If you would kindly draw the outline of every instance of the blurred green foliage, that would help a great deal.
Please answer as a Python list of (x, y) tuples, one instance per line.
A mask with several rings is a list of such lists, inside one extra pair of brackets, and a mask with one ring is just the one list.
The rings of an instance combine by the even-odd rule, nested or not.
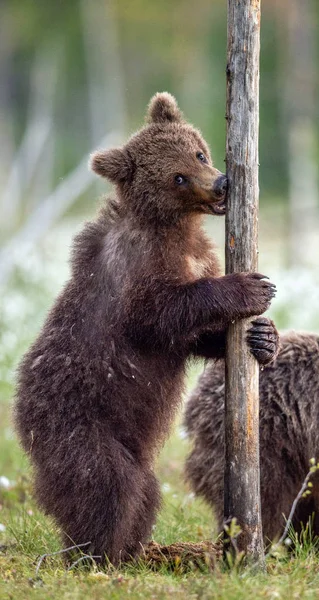
[[(105, 119), (100, 124), (101, 138), (114, 120), (114, 102), (108, 103), (113, 86), (118, 85), (117, 78), (122, 77), (128, 129), (133, 130), (141, 124), (149, 97), (156, 91), (166, 89), (176, 95), (188, 118), (201, 128), (211, 145), (216, 164), (222, 168), (224, 158), (225, 128), (226, 0), (203, 0), (196, 5), (190, 0), (178, 0), (174, 2), (150, 0), (121, 0), (94, 2), (83, 0), (56, 1), (6, 0), (1, 3), (1, 83), (3, 90), (0, 96), (1, 109), (14, 134), (15, 145), (19, 143), (25, 128), (30, 99), (30, 75), (35, 58), (40, 53), (51, 55), (60, 52), (58, 76), (54, 93), (54, 127), (56, 142), (54, 178), (62, 177), (90, 148), (89, 84), (90, 49), (97, 55), (112, 33), (116, 33), (115, 50), (121, 74), (112, 66), (112, 55), (104, 56), (93, 77), (106, 82), (105, 105)], [(287, 156), (285, 131), (282, 125), (284, 108), (282, 99), (284, 91), (282, 77), (285, 67), (282, 50), (287, 38), (285, 11), (277, 8), (285, 1), (278, 0), (265, 3), (262, 19), (261, 73), (261, 94), (260, 113), (261, 117), (260, 170), (261, 191), (266, 195), (287, 195)], [(91, 26), (86, 20), (87, 11), (95, 13), (100, 27), (98, 35), (91, 29), (89, 44), (84, 39)], [(318, 17), (319, 5), (316, 1), (314, 5)]]

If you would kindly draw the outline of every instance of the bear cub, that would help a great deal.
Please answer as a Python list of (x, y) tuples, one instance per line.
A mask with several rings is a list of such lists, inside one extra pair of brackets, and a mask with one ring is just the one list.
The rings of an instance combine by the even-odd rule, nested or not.
[[(213, 248), (201, 227), (204, 214), (224, 215), (227, 180), (213, 165), (207, 145), (200, 133), (185, 121), (173, 97), (166, 92), (154, 96), (149, 105), (146, 125), (121, 148), (95, 152), (91, 161), (92, 170), (116, 185), (114, 195), (105, 203), (94, 221), (87, 223), (74, 240), (71, 261), (71, 277), (55, 302), (38, 337), (24, 357), (19, 368), (15, 420), (20, 440), (34, 467), (35, 491), (39, 503), (60, 527), (65, 545), (89, 544), (85, 550), (116, 565), (137, 556), (150, 536), (160, 504), (159, 486), (153, 472), (154, 456), (166, 436), (181, 398), (186, 362), (191, 357), (219, 358), (224, 356), (225, 331), (230, 321), (261, 314), (269, 307), (276, 288), (259, 273), (242, 273), (222, 276)], [(261, 326), (257, 319), (248, 340), (251, 350), (262, 364), (267, 364), (277, 353), (277, 333), (272, 323), (266, 320)]]

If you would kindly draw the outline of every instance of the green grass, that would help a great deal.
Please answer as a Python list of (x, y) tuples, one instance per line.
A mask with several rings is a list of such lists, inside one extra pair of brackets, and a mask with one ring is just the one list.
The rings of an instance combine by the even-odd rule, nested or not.
[[(32, 499), (31, 476), (28, 461), (19, 448), (12, 429), (10, 408), (13, 392), (14, 371), (20, 357), (38, 330), (57, 287), (56, 273), (48, 270), (52, 256), (47, 263), (41, 255), (42, 266), (31, 264), (29, 272), (17, 273), (2, 297), (0, 315), (0, 475), (8, 478), (12, 484), (8, 490), (0, 489), (0, 522), (6, 529), (0, 533), (0, 599), (80, 599), (162, 599), (171, 598), (193, 600), (214, 598), (224, 600), (252, 600), (256, 598), (293, 600), (319, 598), (319, 560), (316, 546), (307, 537), (298, 545), (294, 556), (284, 552), (267, 558), (267, 569), (265, 573), (254, 574), (249, 569), (239, 572), (235, 570), (227, 571), (219, 564), (213, 572), (207, 571), (182, 573), (179, 567), (172, 571), (162, 569), (157, 574), (145, 566), (133, 566), (117, 570), (104, 570), (94, 567), (88, 572), (83, 566), (68, 572), (60, 555), (48, 557), (42, 564), (36, 577), (36, 568), (39, 556), (62, 549), (55, 524), (38, 510)], [(182, 468), (188, 445), (177, 425), (159, 458), (156, 470), (162, 486), (164, 503), (152, 536), (156, 542), (168, 544), (177, 541), (198, 541), (215, 538), (217, 534), (213, 516), (208, 508), (192, 496), (183, 481)], [(286, 305), (282, 301), (283, 311), (282, 322), (286, 325), (287, 313)], [(189, 384), (194, 383), (197, 374), (194, 369), (190, 374)]]
[[(60, 555), (49, 557), (42, 563), (37, 576), (35, 570), (40, 555), (55, 552), (61, 549), (58, 533), (53, 523), (38, 510), (32, 499), (29, 466), (11, 433), (9, 404), (5, 402), (0, 405), (1, 424), (0, 475), (4, 475), (14, 482), (9, 490), (0, 490), (0, 523), (6, 526), (6, 531), (0, 534), (0, 599), (68, 599), (107, 598), (114, 600), (126, 598), (139, 599), (143, 598), (156, 599), (166, 598), (195, 599), (217, 598), (231, 600), (248, 600), (258, 598), (280, 599), (295, 598), (315, 599), (319, 597), (319, 563), (315, 545), (306, 540), (298, 544), (296, 554), (289, 556), (283, 551), (278, 557), (267, 557), (267, 572), (256, 575), (248, 569), (241, 572), (227, 571), (219, 564), (214, 572), (196, 571), (181, 573), (179, 568), (172, 572), (164, 569), (156, 573), (144, 566), (127, 567), (120, 570), (102, 570), (96, 566), (88, 572), (83, 566), (67, 572)], [(183, 459), (187, 451), (187, 443), (181, 436), (178, 426), (160, 455), (156, 471), (162, 484), (164, 502), (153, 536), (156, 541), (167, 544), (177, 541), (198, 541), (217, 537), (213, 518), (207, 507), (193, 498), (183, 483), (182, 474)], [(9, 390), (1, 386), (1, 395)]]

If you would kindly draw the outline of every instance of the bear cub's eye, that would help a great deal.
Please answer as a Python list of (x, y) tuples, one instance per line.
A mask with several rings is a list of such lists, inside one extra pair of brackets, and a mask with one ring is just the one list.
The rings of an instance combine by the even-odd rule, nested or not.
[(183, 176), (179, 174), (175, 176), (175, 181), (177, 184), (178, 185), (182, 185), (186, 183), (187, 181), (187, 179)]
[(206, 163), (207, 163), (207, 160), (205, 156), (202, 152), (197, 152), (196, 156), (201, 162)]

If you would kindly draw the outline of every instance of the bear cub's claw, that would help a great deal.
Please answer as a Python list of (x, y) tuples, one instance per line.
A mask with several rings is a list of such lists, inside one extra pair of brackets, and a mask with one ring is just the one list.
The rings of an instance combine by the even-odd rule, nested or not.
[(277, 356), (280, 348), (278, 332), (272, 320), (264, 317), (260, 317), (253, 320), (250, 328), (247, 333), (247, 342), (253, 355), (262, 366), (266, 366), (273, 362)]

